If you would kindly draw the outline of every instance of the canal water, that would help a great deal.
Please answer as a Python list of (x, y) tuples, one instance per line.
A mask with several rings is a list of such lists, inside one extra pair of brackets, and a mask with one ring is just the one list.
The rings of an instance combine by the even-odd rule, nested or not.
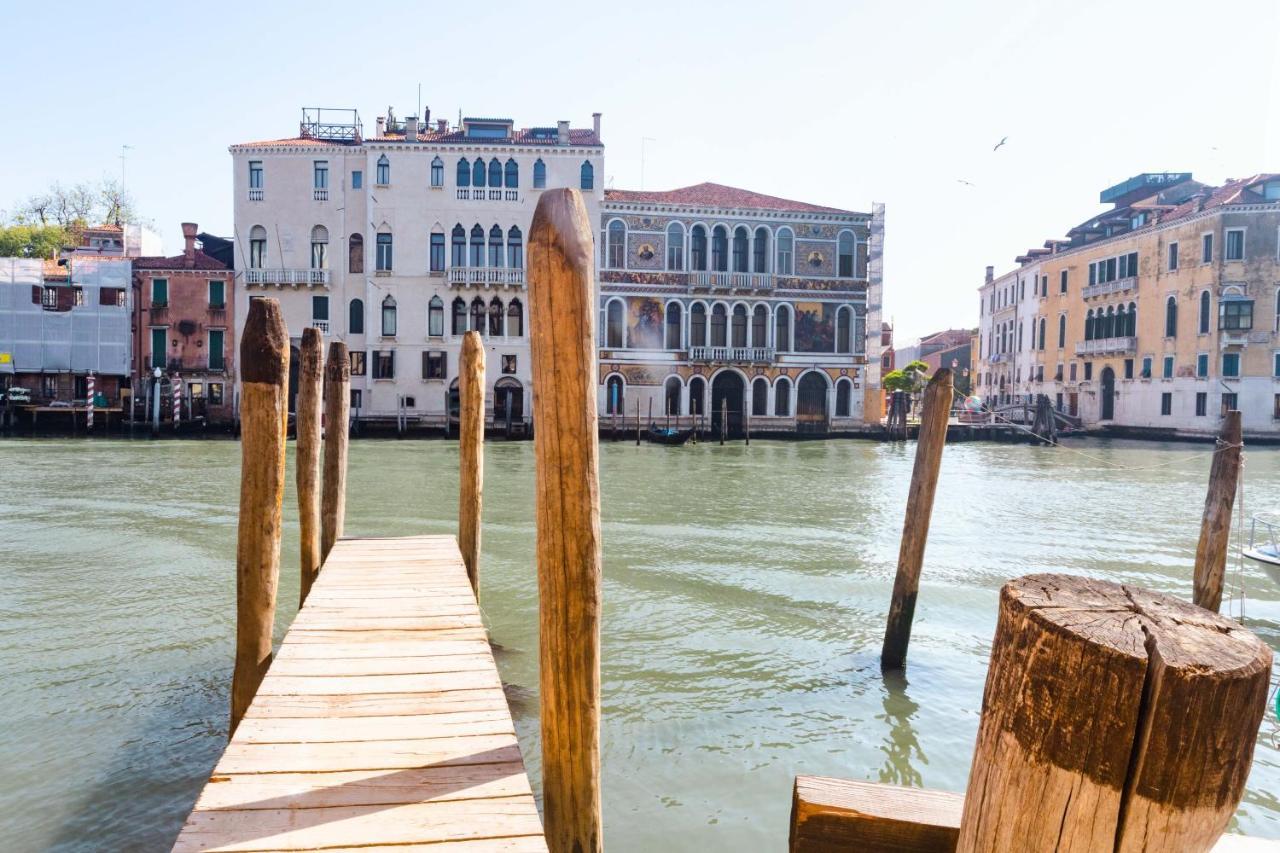
[[(1210, 459), (1205, 446), (1093, 441), (1060, 449), (962, 443), (946, 449), (906, 678), (884, 679), (877, 664), (914, 447), (857, 441), (756, 443), (747, 447), (602, 445), (605, 575), (603, 748), (605, 828), (609, 851), (784, 850), (793, 776), (805, 772), (962, 791), (973, 747), (999, 586), (1012, 575), (1066, 570), (1130, 582), (1189, 598), (1191, 567)], [(167, 850), (224, 744), (233, 643), (234, 562), (239, 445), (229, 441), (0, 441), (0, 818), (6, 850)], [(532, 444), (487, 446), (482, 600), (535, 788), (539, 777)], [(455, 532), (458, 454), (454, 443), (367, 440), (351, 445), (347, 533), (374, 535)], [(1280, 735), (1269, 710), (1234, 831), (1280, 838)], [(1244, 586), (1246, 622), (1274, 647), (1280, 646), (1280, 586), (1254, 565), (1237, 574), (1233, 558), (1227, 579), (1233, 592)], [(1249, 511), (1280, 507), (1280, 450), (1247, 451), (1245, 500)], [(297, 592), (296, 510), (289, 490), (278, 637), (295, 612)]]

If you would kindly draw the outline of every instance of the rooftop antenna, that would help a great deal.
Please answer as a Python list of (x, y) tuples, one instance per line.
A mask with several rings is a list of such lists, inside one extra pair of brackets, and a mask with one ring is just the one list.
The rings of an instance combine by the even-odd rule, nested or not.
[(417, 107), (416, 116), (421, 117), (422, 113), (421, 106), (421, 83), (418, 84)]
[(121, 187), (124, 188), (126, 184), (126, 165), (127, 151), (132, 150), (133, 146), (127, 144), (121, 145), (121, 153), (119, 156), (121, 163)]
[(645, 190), (645, 169), (646, 147), (646, 142), (656, 142), (656, 138), (646, 137), (642, 137), (641, 167), (640, 184), (640, 190)]

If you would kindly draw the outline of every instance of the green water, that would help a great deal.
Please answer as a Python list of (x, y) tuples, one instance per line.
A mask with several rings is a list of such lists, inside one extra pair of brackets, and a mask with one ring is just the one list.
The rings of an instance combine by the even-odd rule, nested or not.
[[(957, 790), (966, 784), (1000, 583), (1022, 573), (1065, 570), (1124, 580), (1189, 598), (1191, 567), (1209, 462), (1204, 446), (1092, 442), (1061, 449), (963, 443), (946, 449), (906, 679), (882, 679), (877, 663), (914, 447), (858, 442), (756, 443), (751, 446), (664, 447), (605, 444), (601, 456), (605, 553), (603, 760), (606, 840), (609, 851), (783, 850), (794, 774), (814, 773)], [(224, 744), (233, 638), (233, 567), (239, 445), (229, 441), (9, 441), (0, 442), (0, 816), (5, 850), (167, 850)], [(536, 606), (532, 508), (533, 458), (530, 444), (490, 444), (486, 450), (483, 603), (535, 788), (538, 779)], [(351, 449), (347, 533), (375, 535), (455, 531), (457, 484), (455, 443), (359, 441)], [(1280, 838), (1280, 759), (1269, 712), (1234, 831)], [(1254, 565), (1238, 576), (1231, 561), (1229, 585), (1244, 581), (1247, 622), (1274, 647), (1280, 644), (1280, 586)], [(1250, 450), (1245, 459), (1247, 510), (1280, 507), (1280, 450)], [(296, 512), (289, 492), (278, 635), (293, 617), (297, 592)]]

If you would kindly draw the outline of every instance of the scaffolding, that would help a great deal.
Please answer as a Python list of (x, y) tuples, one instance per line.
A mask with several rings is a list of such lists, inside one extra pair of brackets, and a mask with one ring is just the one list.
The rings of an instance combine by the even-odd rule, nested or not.
[(300, 137), (359, 144), (362, 140), (362, 127), (358, 112), (356, 109), (334, 108), (303, 107), (300, 125)]

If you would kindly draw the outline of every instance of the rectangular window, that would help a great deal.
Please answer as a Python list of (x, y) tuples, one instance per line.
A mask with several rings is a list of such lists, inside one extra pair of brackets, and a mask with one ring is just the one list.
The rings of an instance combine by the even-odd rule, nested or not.
[(1064, 268), (1060, 273), (1059, 290), (1060, 294), (1066, 294), (1068, 285), (1068, 271)]
[(350, 389), (350, 408), (357, 411), (361, 409), (362, 405), (362, 389)]
[(374, 379), (394, 379), (394, 351), (374, 351)]
[(1273, 419), (1280, 419), (1280, 393), (1275, 393), (1273, 401)]
[(517, 371), (517, 355), (513, 354), (503, 354), (501, 358), (501, 372), (504, 374), (515, 374)]
[(150, 367), (154, 368), (158, 367), (163, 369), (166, 365), (167, 341), (168, 334), (167, 327), (161, 327), (151, 329), (151, 354)]
[(1243, 229), (1228, 229), (1225, 234), (1225, 260), (1230, 261), (1238, 261), (1244, 259), (1244, 243), (1245, 233)]
[(263, 187), (263, 169), (261, 161), (249, 161), (248, 165), (249, 171), (249, 189), (254, 190), (261, 190)]
[(1092, 377), (1092, 362), (1085, 362), (1083, 374), (1084, 381), (1091, 381)]
[(1219, 303), (1219, 329), (1227, 331), (1246, 331), (1252, 329), (1253, 321), (1253, 300), (1231, 299), (1225, 299)]
[(379, 271), (392, 271), (392, 235), (388, 233), (378, 233), (376, 239), (376, 269)]
[(221, 370), (225, 368), (224, 353), (224, 344), (225, 332), (222, 330), (210, 330), (208, 333), (208, 366), (210, 370)]
[(362, 189), (362, 179), (363, 175), (361, 170), (355, 170), (352, 172), (351, 185), (352, 189)]
[(1175, 358), (1170, 355), (1163, 358), (1162, 378), (1169, 379), (1173, 378)]
[(1207, 416), (1207, 392), (1197, 392), (1195, 396), (1195, 415), (1199, 417)]
[(224, 401), (224, 387), (223, 383), (217, 382), (211, 382), (208, 386), (208, 400), (210, 405), (215, 406), (223, 405)]
[(1273, 367), (1273, 376), (1280, 379), (1280, 351), (1276, 351), (1273, 355), (1274, 362)]
[(1196, 370), (1197, 378), (1207, 378), (1209, 369), (1209, 355), (1206, 353), (1200, 353), (1197, 355)]
[(1133, 359), (1124, 359), (1124, 379), (1134, 379), (1134, 363)]
[(430, 187), (443, 187), (444, 181), (443, 177), (444, 171), (444, 167), (443, 162), (438, 157), (433, 160), (431, 165), (430, 176)]
[(447, 367), (447, 353), (440, 351), (423, 351), (423, 379), (446, 379)]
[(1152, 357), (1147, 356), (1142, 358), (1142, 366), (1140, 376), (1144, 379), (1150, 379), (1152, 375)]
[(1168, 258), (1167, 269), (1170, 271), (1176, 271), (1178, 268), (1178, 242), (1171, 242), (1168, 247)]
[(325, 295), (312, 295), (312, 318), (313, 324), (318, 323), (327, 323), (329, 319), (329, 297)]
[(1211, 233), (1202, 235), (1202, 263), (1205, 264), (1211, 263), (1213, 252), (1213, 235)]
[(1240, 374), (1240, 357), (1239, 353), (1224, 353), (1222, 356), (1222, 366), (1221, 375), (1225, 378), (1238, 378)]
[(440, 272), (444, 270), (445, 264), (445, 235), (442, 233), (433, 233), (430, 237), (430, 271), (435, 272)]
[(168, 300), (168, 280), (164, 278), (153, 278), (151, 282), (152, 286), (151, 291), (151, 305), (158, 307), (162, 307), (167, 306)]
[(1238, 409), (1238, 403), (1237, 394), (1233, 393), (1223, 393), (1221, 396), (1221, 413), (1224, 417), (1229, 411)]
[(266, 251), (266, 238), (250, 238), (249, 266), (253, 269), (260, 269), (264, 266)]
[[(1071, 361), (1069, 371), (1069, 380), (1074, 383), (1077, 379), (1077, 363)], [(1060, 381), (1061, 375), (1061, 369), (1060, 365), (1057, 373), (1057, 377)]]
[(1161, 416), (1168, 416), (1172, 414), (1172, 392), (1165, 392), (1161, 394)]
[(221, 280), (208, 280), (208, 299), (210, 308), (219, 309), (225, 309), (226, 305), (225, 294), (225, 282)]
[(349, 358), (351, 370), (350, 371), (352, 376), (362, 376), (366, 375), (366, 352), (362, 350), (351, 350), (349, 353)]
[(327, 161), (314, 161), (313, 168), (313, 189), (328, 189), (328, 165)]

